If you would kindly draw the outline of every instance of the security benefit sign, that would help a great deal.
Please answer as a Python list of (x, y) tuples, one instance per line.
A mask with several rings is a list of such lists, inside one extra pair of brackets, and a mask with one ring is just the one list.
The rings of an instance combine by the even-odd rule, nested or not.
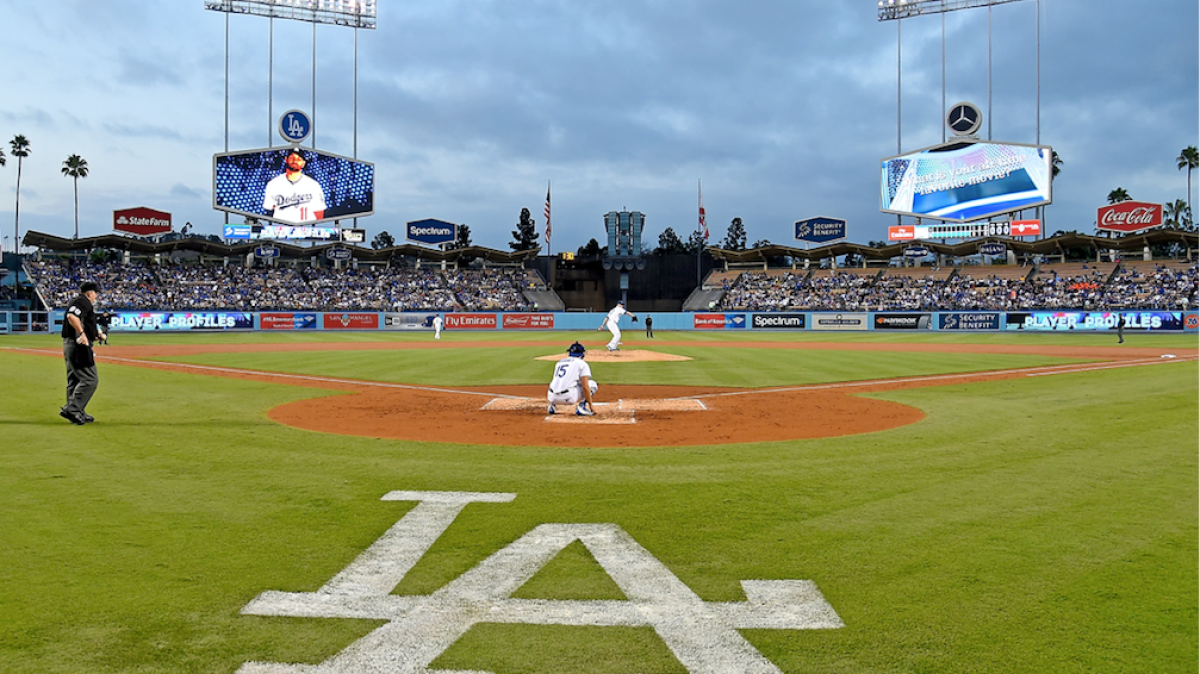
[(958, 312), (938, 314), (938, 330), (967, 331), (993, 331), (1001, 329), (1001, 314), (994, 312)]
[[(741, 580), (746, 602), (705, 602), (664, 564), (616, 523), (542, 523), (428, 595), (396, 595), (393, 591), (469, 504), (505, 504), (517, 498), (515, 493), (395, 491), (382, 496), (385, 501), (414, 501), (418, 504), (351, 563), (314, 592), (264, 591), (242, 608), (242, 615), (310, 619), (375, 620), (383, 623), (340, 652), (317, 664), (246, 662), (237, 674), (281, 674), (287, 672), (318, 674), (421, 674), (450, 673), (430, 665), (473, 627), (481, 623), (605, 627), (648, 627), (653, 629), (687, 672), (694, 674), (739, 673), (778, 674), (782, 671), (739, 633), (743, 629), (827, 630), (845, 626), (813, 580)], [(580, 542), (626, 596), (627, 600), (560, 600), (512, 598), (513, 594), (565, 549)]]
[(794, 222), (795, 240), (821, 244), (846, 239), (846, 220), (824, 217), (815, 217)]

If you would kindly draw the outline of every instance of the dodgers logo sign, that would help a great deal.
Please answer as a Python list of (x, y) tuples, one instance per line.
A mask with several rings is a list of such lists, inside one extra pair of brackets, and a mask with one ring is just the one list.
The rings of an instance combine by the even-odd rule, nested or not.
[(299, 110), (289, 110), (282, 115), (279, 121), (279, 133), (284, 140), (293, 143), (301, 143), (311, 132), (312, 124), (310, 119), (307, 114)]
[[(652, 627), (688, 672), (711, 674), (728, 672), (774, 674), (781, 671), (737, 631), (748, 629), (835, 629), (845, 626), (812, 580), (742, 580), (745, 602), (705, 602), (645, 548), (616, 524), (541, 524), (435, 592), (421, 596), (400, 596), (391, 593), (469, 503), (508, 503), (517, 496), (510, 493), (429, 492), (396, 491), (382, 497), (389, 501), (418, 501), (417, 505), (354, 561), (315, 592), (264, 591), (241, 610), (246, 615), (336, 619), (373, 619), (387, 622), (332, 657), (317, 665), (247, 662), (238, 670), (238, 674), (363, 674), (387, 671), (396, 674), (436, 674), (429, 665), (477, 623), (546, 625)], [(536, 600), (514, 599), (510, 596), (563, 550), (579, 540), (629, 599), (625, 601)]]

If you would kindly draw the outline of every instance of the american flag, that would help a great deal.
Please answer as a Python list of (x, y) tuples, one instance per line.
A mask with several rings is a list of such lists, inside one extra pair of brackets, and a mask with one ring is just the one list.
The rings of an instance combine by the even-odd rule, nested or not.
[(699, 217), (699, 226), (703, 233), (704, 240), (709, 241), (709, 230), (706, 221), (706, 214), (703, 202), (701, 185), (698, 180)]
[(544, 215), (546, 222), (545, 236), (547, 245), (548, 247), (550, 243), (552, 230), (551, 223), (551, 206), (550, 183), (548, 180), (548, 185), (545, 205), (544, 210)]

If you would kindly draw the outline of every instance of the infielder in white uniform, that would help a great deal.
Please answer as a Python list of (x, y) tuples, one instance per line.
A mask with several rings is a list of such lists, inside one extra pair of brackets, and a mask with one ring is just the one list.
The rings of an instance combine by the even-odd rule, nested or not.
[(435, 315), (432, 321), (432, 324), (435, 331), (435, 339), (440, 339), (440, 334), (442, 330), (444, 322), (441, 315)]
[(617, 305), (611, 310), (607, 314), (601, 326), (597, 328), (598, 332), (606, 327), (612, 335), (612, 338), (606, 347), (610, 351), (617, 351), (622, 343), (621, 338), (622, 333), (619, 327), (619, 320), (621, 316), (627, 314), (636, 322), (637, 316), (626, 311), (624, 301), (619, 301)]
[(575, 414), (579, 416), (594, 416), (595, 412), (592, 408), (592, 397), (598, 389), (598, 384), (592, 380), (590, 366), (585, 362), (586, 348), (578, 342), (574, 342), (568, 349), (568, 357), (556, 362), (553, 378), (549, 385), (547, 397), (549, 404), (547, 413), (552, 415), (557, 413), (557, 404), (577, 404)]
[(307, 163), (301, 151), (294, 147), (285, 158), (285, 172), (268, 182), (265, 189), (263, 208), (275, 219), (296, 223), (318, 220), (323, 218), (326, 206), (323, 190), (316, 180), (303, 174), (303, 170)]

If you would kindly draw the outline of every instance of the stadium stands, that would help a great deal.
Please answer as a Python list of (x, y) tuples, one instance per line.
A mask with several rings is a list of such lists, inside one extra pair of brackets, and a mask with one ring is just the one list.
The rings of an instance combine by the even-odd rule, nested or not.
[[(48, 307), (62, 308), (73, 298), (82, 280), (97, 280), (105, 290), (102, 305), (107, 309), (190, 311), (217, 310), (263, 311), (282, 310), (329, 311), (505, 311), (562, 310), (546, 299), (552, 294), (536, 271), (508, 267), (454, 270), (402, 267), (327, 268), (120, 264), (29, 258), (24, 266)], [(1198, 306), (1197, 265), (1190, 263), (1138, 262), (1049, 264), (1035, 269), (1012, 266), (975, 266), (959, 268), (789, 269), (714, 272), (705, 280), (702, 310), (755, 311), (917, 311), (1071, 309), (1105, 310), (1130, 308), (1175, 309)]]
[(78, 262), (49, 258), (41, 260), (26, 259), (26, 270), (47, 307), (64, 308), (75, 295), (82, 280), (96, 280), (104, 288), (103, 307), (112, 310), (122, 309), (188, 311), (217, 310), (267, 311), (278, 310), (341, 311), (532, 311), (534, 304), (525, 297), (525, 289), (546, 288), (536, 271), (520, 269), (454, 270), (446, 271), (430, 268), (370, 267), (351, 269), (183, 265), (157, 265)]

